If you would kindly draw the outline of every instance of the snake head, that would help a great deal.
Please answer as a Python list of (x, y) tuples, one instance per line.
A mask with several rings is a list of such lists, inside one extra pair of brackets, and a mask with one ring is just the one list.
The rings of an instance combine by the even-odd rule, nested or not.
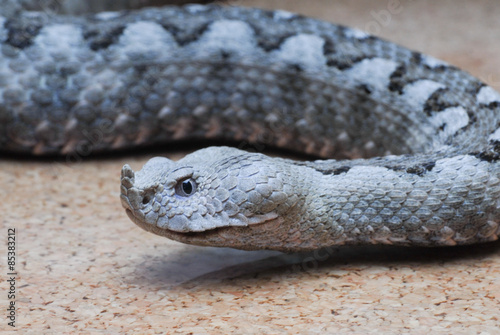
[(166, 158), (156, 157), (147, 162), (140, 171), (135, 172), (127, 165), (123, 166), (121, 180), (121, 198), (122, 204), (131, 220), (145, 230), (182, 242), (201, 245), (227, 246), (245, 249), (257, 249), (261, 243), (269, 243), (269, 239), (278, 238), (279, 234), (277, 230), (286, 213), (297, 204), (298, 199), (293, 188), (286, 181), (286, 172), (278, 171), (274, 164), (268, 162), (269, 158), (260, 154), (250, 153), (229, 147), (212, 147), (197, 151), (176, 162)]

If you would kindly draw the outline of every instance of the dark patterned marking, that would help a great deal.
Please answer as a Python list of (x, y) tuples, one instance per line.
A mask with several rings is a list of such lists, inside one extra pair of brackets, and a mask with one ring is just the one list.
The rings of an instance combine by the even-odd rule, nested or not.
[(423, 66), (430, 70), (437, 73), (441, 73), (453, 70), (459, 70), (456, 67), (448, 65), (440, 65), (433, 67), (427, 64), (423, 64), (425, 65)]
[(91, 50), (96, 51), (103, 49), (107, 49), (111, 45), (117, 42), (119, 38), (122, 34), (125, 29), (125, 25), (115, 25), (109, 26), (108, 24), (104, 26), (97, 26), (96, 29), (84, 31), (83, 36), (84, 40), (88, 41)]
[(324, 54), (326, 58), (327, 56), (332, 54), (336, 54), (336, 50), (335, 46), (333, 42), (330, 38), (324, 37), (322, 37), (324, 41), (323, 50), (323, 54)]
[(361, 91), (365, 92), (366, 94), (370, 94), (372, 93), (372, 89), (367, 85), (366, 84), (362, 84), (358, 86), (358, 89)]
[(161, 26), (172, 35), (175, 40), (179, 46), (184, 46), (193, 42), (197, 41), (208, 29), (211, 23), (205, 23), (195, 28), (187, 30), (182, 28), (175, 24), (171, 24), (167, 22), (160, 22)]
[(461, 129), (466, 129), (472, 124), (474, 124), (477, 120), (477, 116), (473, 111), (469, 110), (467, 112), (469, 119), (469, 123), (463, 128)]
[(303, 71), (303, 69), (302, 65), (295, 63), (291, 63), (287, 65), (288, 68), (294, 72), (299, 73)]
[(351, 168), (352, 167), (346, 166), (340, 166), (342, 167), (331, 169), (323, 170), (315, 168), (318, 172), (320, 172), (324, 175), (337, 175), (348, 172)]
[(498, 101), (494, 101), (490, 103), (486, 106), (490, 109), (495, 109), (500, 107), (500, 102)]
[(492, 162), (496, 162), (500, 160), (500, 141), (493, 141), (491, 147), (481, 152), (474, 152), (469, 154), (473, 156), (483, 161)]
[(342, 166), (342, 167), (335, 169), (332, 173), (335, 175), (339, 175), (339, 174), (348, 172), (350, 169), (350, 167), (348, 166)]
[(406, 170), (407, 173), (414, 174), (421, 176), (425, 174), (426, 172), (431, 171), (435, 166), (435, 162), (427, 162), (429, 163), (424, 163), (420, 165), (417, 165), (412, 167), (408, 167)]
[(423, 176), (426, 172), (433, 171), (431, 170), (435, 167), (435, 163), (436, 162), (432, 161), (430, 162), (424, 163), (410, 167), (406, 167), (401, 165), (389, 166), (383, 166), (386, 168), (392, 170), (396, 172), (400, 172), (403, 171), (410, 174), (414, 174), (419, 176)]
[(402, 64), (391, 74), (388, 89), (393, 92), (397, 92), (402, 95), (405, 84), (408, 84), (408, 80), (403, 79), (404, 74), (406, 74), (407, 70), (406, 64)]
[(424, 106), (424, 111), (428, 116), (432, 116), (433, 113), (442, 111), (446, 109), (452, 107), (456, 107), (460, 105), (454, 102), (450, 102), (449, 99), (445, 97), (445, 93), (448, 92), (448, 88), (440, 88), (433, 92), (427, 100)]
[(378, 37), (371, 35), (366, 36), (368, 37), (363, 38), (363, 42), (376, 42), (374, 43), (380, 42), (380, 39)]
[(326, 62), (327, 66), (331, 67), (335, 67), (339, 69), (340, 70), (344, 70), (352, 67), (356, 64), (366, 59), (370, 59), (374, 57), (359, 56), (354, 58), (344, 57), (341, 59), (330, 59)]
[(28, 47), (32, 45), (34, 39), (39, 33), (43, 25), (42, 21), (39, 17), (34, 17), (29, 19), (21, 18), (17, 20), (7, 20), (4, 24), (4, 28), (8, 30), (7, 39), (5, 43), (16, 48), (23, 49)]
[(393, 171), (397, 171), (396, 172), (405, 170), (405, 167), (400, 165), (392, 166), (386, 166), (388, 165), (384, 166), (386, 168)]
[(345, 173), (351, 169), (351, 167), (349, 166), (341, 166), (341, 167), (334, 169), (321, 172), (325, 175), (327, 175), (332, 174), (336, 176), (342, 173)]
[[(267, 52), (271, 52), (271, 51), (280, 49), (280, 48), (284, 41), (291, 37), (295, 35), (294, 33), (288, 33), (283, 35), (277, 36), (268, 36), (265, 38), (260, 38), (257, 43), (258, 46), (262, 49)], [(252, 27), (256, 32), (256, 36), (258, 36), (263, 34), (266, 32), (261, 31), (257, 28), (253, 26)]]
[(229, 60), (227, 59), (231, 58), (232, 52), (228, 50), (220, 50), (220, 54), (222, 59), (225, 60)]
[(422, 60), (422, 54), (418, 52), (414, 51), (415, 52), (412, 52), (411, 62), (418, 65), (421, 64)]
[(482, 82), (479, 81), (475, 81), (468, 84), (465, 90), (465, 92), (469, 93), (470, 95), (477, 96), (482, 88), (488, 86)]

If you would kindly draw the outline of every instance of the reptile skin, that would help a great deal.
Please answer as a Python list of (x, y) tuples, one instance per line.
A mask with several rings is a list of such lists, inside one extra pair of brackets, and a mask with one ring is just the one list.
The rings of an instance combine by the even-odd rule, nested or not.
[(137, 173), (125, 164), (121, 179), (121, 201), (129, 217), (143, 229), (186, 243), (247, 249), (306, 250), (342, 244), (384, 243), (389, 244), (437, 246), (494, 241), (500, 232), (500, 94), (468, 74), (441, 61), (352, 29), (280, 11), (199, 5), (98, 14), (94, 16), (67, 16), (44, 12), (28, 12), (11, 5), (0, 10), (0, 150), (38, 155), (61, 154), (73, 161), (95, 152), (161, 144), (171, 148), (177, 140), (227, 139), (240, 142), (242, 147), (274, 146), (337, 159), (305, 162), (274, 158), (226, 147), (201, 149), (176, 162), (163, 158), (153, 158)]

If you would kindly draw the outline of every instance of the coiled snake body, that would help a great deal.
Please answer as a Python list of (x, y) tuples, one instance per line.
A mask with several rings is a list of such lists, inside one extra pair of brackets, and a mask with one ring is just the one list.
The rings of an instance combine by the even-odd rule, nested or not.
[(303, 162), (274, 158), (223, 146), (198, 150), (176, 163), (165, 158), (154, 158), (135, 174), (127, 164), (122, 169), (121, 200), (131, 220), (146, 230), (186, 243), (247, 249), (305, 250), (349, 243), (379, 243), (434, 246), (476, 243), (495, 240), (500, 232), (500, 94), (456, 67), (355, 30), (280, 11), (273, 12), (244, 8), (194, 5), (75, 17), (24, 11), (0, 12), (0, 150), (36, 154), (65, 154), (70, 161), (93, 152), (171, 142), (180, 139), (228, 139), (292, 149), (319, 156), (344, 158), (367, 157), (373, 158)]

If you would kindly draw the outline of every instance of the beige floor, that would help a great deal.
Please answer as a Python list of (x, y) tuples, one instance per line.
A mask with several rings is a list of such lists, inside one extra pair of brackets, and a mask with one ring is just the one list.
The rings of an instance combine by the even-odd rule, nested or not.
[[(120, 205), (118, 180), (121, 166), (129, 162), (137, 170), (152, 154), (141, 156), (90, 160), (72, 165), (42, 161), (2, 159), (0, 163), (0, 182), (2, 192), (0, 206), (2, 233), (6, 240), (7, 228), (16, 228), (18, 252), (18, 329), (27, 334), (74, 333), (142, 333), (217, 334), (370, 333), (497, 334), (500, 328), (500, 244), (445, 249), (343, 248), (332, 254), (286, 255), (274, 252), (245, 252), (227, 249), (203, 248), (183, 245), (142, 231), (128, 219)], [(391, 15), (388, 9), (395, 0), (368, 1), (239, 1), (247, 5), (280, 8), (365, 29), (409, 47), (445, 60), (467, 70), (500, 90), (500, 1), (401, 1)], [(0, 295), (2, 310), (6, 309), (5, 250), (2, 249)], [(9, 329), (2, 317), (0, 329)]]

